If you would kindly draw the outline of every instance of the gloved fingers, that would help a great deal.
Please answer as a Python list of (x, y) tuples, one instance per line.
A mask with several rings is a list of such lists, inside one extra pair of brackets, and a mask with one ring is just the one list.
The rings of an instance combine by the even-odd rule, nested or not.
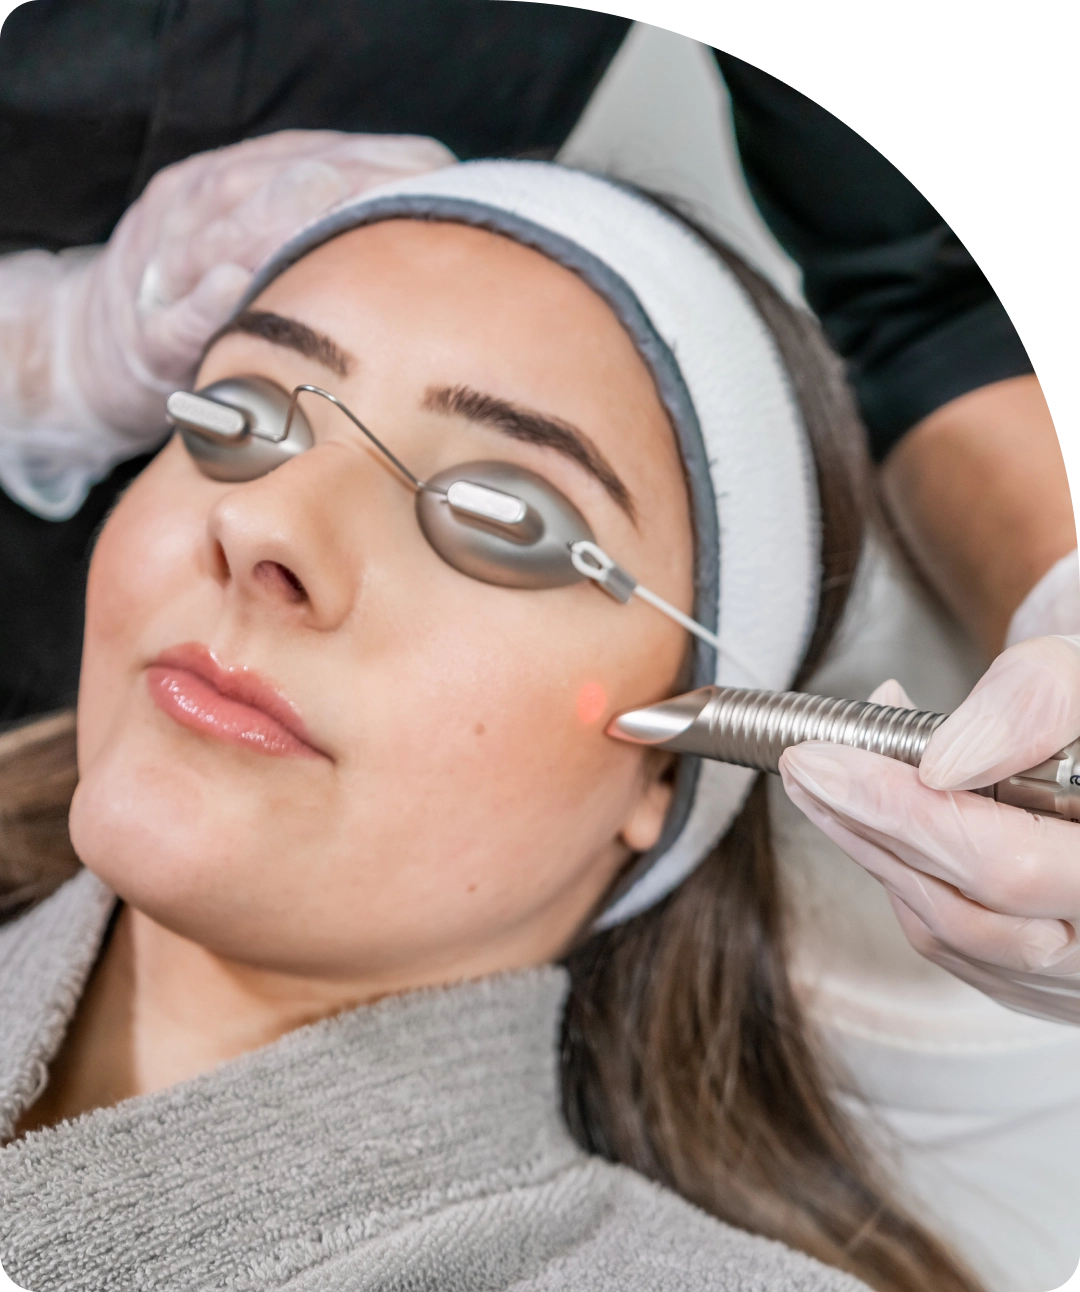
[(182, 195), (186, 202), (207, 200), (216, 190), (220, 198), (239, 200), (283, 164), (297, 158), (320, 154), (354, 137), (345, 132), (326, 130), (285, 130), (248, 139), (190, 156), (161, 169), (151, 178), (138, 202), (153, 200), (171, 208)]
[(436, 141), (424, 138), (335, 135), (317, 148), (302, 138), (305, 132), (294, 132), (305, 146), (288, 151), (278, 149), (270, 164), (264, 156), (242, 167), (233, 167), (221, 176), (211, 164), (195, 177), (197, 192), (182, 194), (164, 223), (158, 245), (143, 274), (138, 294), (142, 312), (178, 301), (215, 265), (226, 261), (252, 269), (310, 221), (341, 201), (387, 181), (451, 164), (454, 156)]
[[(890, 900), (899, 923), (912, 945), (931, 961), (1008, 1008), (1047, 1020), (1075, 1025), (1080, 1023), (1080, 975), (1077, 971), (1075, 946), (1060, 960), (1051, 973), (1013, 968), (974, 959), (937, 940), (919, 919), (900, 899), (890, 895)], [(1074, 967), (1070, 970), (1065, 967), (1070, 961)]]
[(348, 191), (357, 193), (387, 179), (430, 171), (453, 163), (454, 155), (437, 141), (426, 137), (357, 135), (330, 131), (286, 131), (195, 156), (163, 171), (155, 179), (176, 171), (156, 232), (159, 241), (186, 240), (212, 220), (229, 214), (296, 166), (306, 162), (317, 163), (353, 177)]
[(985, 966), (989, 972), (1004, 969), (1040, 974), (1068, 975), (1080, 968), (1080, 946), (1074, 928), (1068, 922), (1048, 919), (1028, 919), (1001, 915), (983, 908), (940, 881), (931, 881), (932, 886), (917, 894), (914, 902), (893, 891), (889, 896), (903, 930), (912, 946), (928, 959), (940, 964), (946, 955), (964, 957), (970, 964)]
[(203, 277), (221, 263), (232, 263), (250, 270), (310, 220), (350, 194), (349, 176), (322, 160), (304, 159), (276, 173), (235, 207), (187, 237), (165, 242), (147, 266), (139, 290), (139, 309), (144, 313), (173, 304), (196, 288)]
[(902, 685), (895, 679), (890, 679), (880, 684), (868, 697), (870, 702), (902, 709), (912, 709), (916, 707), (908, 696)]
[(451, 164), (455, 156), (437, 141), (426, 137), (354, 135), (343, 132), (294, 130), (279, 132), (190, 157), (159, 171), (120, 222), (137, 254), (150, 255), (160, 244), (186, 240), (212, 220), (230, 212), (295, 163), (319, 160), (334, 168), (349, 170), (365, 169), (369, 174), (387, 178), (425, 172)]
[(849, 857), (880, 882), (891, 893), (906, 901), (915, 908), (922, 909), (925, 903), (921, 895), (927, 888), (942, 882), (905, 863), (889, 848), (888, 843), (871, 839), (851, 828), (845, 819), (805, 790), (799, 781), (785, 774), (784, 781), (786, 791), (793, 804)]
[(850, 832), (887, 850), (909, 866), (957, 888), (970, 899), (998, 913), (1015, 916), (1070, 919), (1080, 913), (1080, 825), (1036, 815), (966, 792), (945, 793), (927, 789), (909, 765), (861, 750), (810, 741), (785, 751), (779, 766), (790, 795), (793, 781)]
[(173, 305), (156, 310), (144, 323), (144, 341), (147, 370), (139, 377), (142, 384), (159, 386), (166, 392), (189, 382), (207, 341), (229, 318), (251, 282), (251, 272), (240, 265), (226, 263), (217, 265), (206, 274), (194, 289)]
[(793, 802), (840, 847), (883, 885), (905, 936), (918, 953), (1011, 1008), (1055, 1021), (1080, 1022), (1080, 953), (1074, 927), (1065, 921), (1017, 919), (986, 910), (943, 882), (909, 867), (887, 850), (847, 830), (835, 817), (793, 783), (790, 791)]
[(299, 159), (281, 168), (216, 225), (213, 232), (223, 242), (219, 249), (211, 236), (204, 247), (200, 238), (198, 251), (209, 264), (222, 255), (228, 255), (252, 269), (291, 235), (331, 207), (391, 177), (393, 172), (372, 166), (366, 159), (352, 160), (338, 151), (332, 154)]
[(1080, 639), (1061, 635), (1029, 639), (1009, 648), (996, 659), (966, 699), (933, 735), (920, 765), (922, 783), (936, 789), (968, 789), (988, 785), (1044, 761), (1080, 735)]
[(410, 135), (344, 134), (334, 146), (334, 150), (342, 156), (388, 171), (403, 173), (422, 173), (453, 164), (457, 158), (446, 146), (430, 136)]
[(309, 157), (294, 161), (260, 177), (258, 182), (213, 212), (195, 203), (185, 212), (182, 224), (164, 229), (155, 252), (146, 265), (139, 288), (139, 306), (144, 313), (155, 305), (172, 304), (190, 291), (215, 265), (229, 261), (251, 269), (307, 222), (349, 194), (352, 177), (322, 159)]
[(235, 208), (292, 162), (323, 153), (344, 136), (334, 131), (290, 131), (238, 143), (186, 158), (156, 172), (139, 198), (130, 206), (110, 240), (110, 246), (124, 242), (123, 258), (141, 265), (164, 245), (184, 242), (213, 221)]
[(914, 914), (907, 913), (901, 900), (889, 896), (899, 923), (915, 947), (930, 960), (956, 977), (1008, 1008), (1046, 1020), (1074, 1025), (1080, 1024), (1080, 974), (1056, 972), (1052, 975), (995, 965), (972, 959), (924, 934), (921, 945)]

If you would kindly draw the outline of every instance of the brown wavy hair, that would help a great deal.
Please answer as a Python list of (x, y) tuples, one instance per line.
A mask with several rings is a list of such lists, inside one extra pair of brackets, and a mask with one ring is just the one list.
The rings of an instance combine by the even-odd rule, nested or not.
[[(724, 839), (672, 896), (624, 925), (592, 936), (566, 958), (572, 982), (562, 1037), (563, 1112), (574, 1136), (586, 1150), (640, 1171), (728, 1224), (778, 1240), (853, 1274), (880, 1292), (982, 1292), (978, 1280), (901, 1206), (871, 1165), (874, 1158), (832, 1096), (830, 1080), (789, 980), (785, 955), (784, 905), (770, 835), (765, 785), (760, 778)], [(856, 569), (872, 504), (862, 431), (839, 366), (810, 316), (794, 308), (726, 246), (663, 198), (653, 198), (689, 225), (734, 272), (769, 328), (786, 365), (815, 456), (821, 501), (822, 583), (817, 619), (800, 676), (804, 680), (822, 658), (842, 614)], [(76, 779), (74, 715), (66, 711), (0, 735), (0, 923), (43, 900), (80, 867), (67, 834), (67, 814)]]

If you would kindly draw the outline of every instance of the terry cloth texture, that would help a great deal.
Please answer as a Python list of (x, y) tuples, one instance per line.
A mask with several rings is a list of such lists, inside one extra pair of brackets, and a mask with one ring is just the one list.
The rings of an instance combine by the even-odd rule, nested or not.
[[(563, 1124), (558, 1105), (557, 1036), (567, 979), (561, 969), (547, 968), (396, 997), (290, 1033), (278, 1042), (177, 1086), (31, 1134), (0, 1149), (0, 1260), (7, 1275), (28, 1292), (363, 1292), (483, 1292), (665, 1292), (867, 1292), (859, 1282), (780, 1245), (727, 1227), (635, 1173), (581, 1153)], [(0, 1137), (5, 1137), (34, 1096), (64, 1034), (107, 927), (115, 899), (85, 871), (37, 909), (0, 931)]]
[[(764, 321), (728, 267), (684, 224), (637, 194), (596, 176), (541, 162), (489, 161), (458, 165), (370, 190), (312, 222), (261, 268), (239, 310), (246, 308), (271, 281), (323, 242), (357, 227), (393, 218), (452, 221), (491, 230), (538, 251), (581, 276), (617, 315), (650, 370), (675, 431), (689, 486), (696, 554), (694, 618), (718, 634), (721, 651), (696, 641), (693, 684), (787, 689), (800, 665), (816, 614), (820, 571), (819, 503), (812, 455), (785, 367)], [(726, 833), (756, 776), (751, 770), (685, 757), (681, 758), (673, 801), (661, 839), (635, 870), (629, 884), (599, 920), (600, 928), (628, 919), (671, 892)]]

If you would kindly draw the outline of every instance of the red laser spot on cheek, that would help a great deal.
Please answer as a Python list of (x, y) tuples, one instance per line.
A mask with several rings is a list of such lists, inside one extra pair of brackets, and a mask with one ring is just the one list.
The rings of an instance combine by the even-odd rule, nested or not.
[(578, 693), (576, 703), (577, 714), (580, 721), (586, 725), (595, 724), (605, 713), (608, 701), (605, 689), (599, 682), (591, 681), (583, 684)]

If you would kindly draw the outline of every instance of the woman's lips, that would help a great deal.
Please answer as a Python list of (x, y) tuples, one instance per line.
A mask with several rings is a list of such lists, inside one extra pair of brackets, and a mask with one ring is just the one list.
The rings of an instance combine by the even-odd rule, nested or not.
[(223, 668), (207, 647), (194, 642), (167, 649), (146, 670), (148, 690), (156, 705), (179, 724), (225, 743), (244, 746), (265, 754), (280, 757), (321, 757), (326, 756), (312, 744), (301, 720), (289, 702), (255, 673), (243, 668)]

